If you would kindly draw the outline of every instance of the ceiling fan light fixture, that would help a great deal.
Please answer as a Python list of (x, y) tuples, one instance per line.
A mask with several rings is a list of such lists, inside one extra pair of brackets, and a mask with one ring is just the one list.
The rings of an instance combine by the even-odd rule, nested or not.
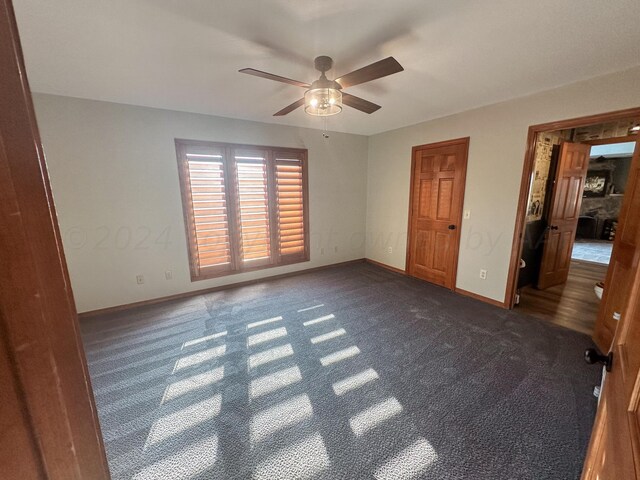
[(339, 89), (328, 87), (323, 88), (311, 88), (305, 92), (305, 112), (310, 115), (317, 116), (329, 116), (337, 114), (342, 111), (342, 94)]
[(342, 111), (343, 104), (355, 109), (368, 114), (374, 113), (382, 107), (378, 105), (348, 93), (342, 94), (341, 89), (361, 84), (403, 71), (403, 67), (393, 57), (389, 57), (346, 74), (334, 80), (329, 80), (326, 76), (326, 72), (332, 70), (333, 60), (327, 56), (317, 56), (314, 61), (314, 67), (322, 73), (319, 78), (310, 84), (251, 68), (245, 68), (238, 71), (243, 73), (304, 88), (306, 91), (304, 97), (297, 100), (274, 114), (277, 117), (286, 115), (303, 106), (306, 113), (313, 116), (325, 117), (338, 114)]

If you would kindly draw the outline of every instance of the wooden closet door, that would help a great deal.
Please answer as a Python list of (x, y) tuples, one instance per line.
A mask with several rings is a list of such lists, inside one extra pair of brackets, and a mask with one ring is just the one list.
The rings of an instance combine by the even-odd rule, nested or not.
[(410, 275), (453, 290), (455, 286), (462, 210), (469, 138), (416, 147), (413, 150), (411, 196), (407, 269)]

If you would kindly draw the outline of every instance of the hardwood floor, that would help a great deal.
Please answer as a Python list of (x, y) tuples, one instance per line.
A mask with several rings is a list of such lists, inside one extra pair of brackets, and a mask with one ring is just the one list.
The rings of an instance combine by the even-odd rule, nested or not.
[(532, 287), (526, 287), (521, 290), (520, 304), (515, 308), (520, 312), (578, 331), (591, 335), (594, 327), (600, 302), (595, 295), (593, 288), (595, 283), (605, 279), (608, 265), (572, 260), (568, 280), (565, 284), (556, 286), (543, 290), (538, 290)]

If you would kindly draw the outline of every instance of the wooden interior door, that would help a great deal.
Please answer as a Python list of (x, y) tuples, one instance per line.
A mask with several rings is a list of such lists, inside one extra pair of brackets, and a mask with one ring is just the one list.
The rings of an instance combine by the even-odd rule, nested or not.
[(465, 138), (440, 143), (421, 146), (413, 148), (408, 248), (407, 259), (407, 271), (410, 275), (453, 290), (455, 287), (466, 170), (469, 139)]
[(628, 234), (620, 235), (622, 226), (638, 221), (640, 214), (640, 203), (634, 203), (630, 199), (637, 188), (637, 174), (640, 167), (640, 149), (636, 144), (630, 172), (625, 190), (625, 196), (619, 217), (619, 229), (617, 233), (606, 279), (604, 292), (593, 335), (593, 340), (601, 351), (605, 352), (610, 349), (618, 321), (616, 319), (628, 300), (629, 291), (621, 286), (629, 284), (632, 278), (634, 263), (638, 261), (636, 257), (637, 249), (636, 239)]
[(582, 476), (583, 480), (630, 480), (639, 478), (640, 470), (640, 214), (640, 153), (636, 147), (621, 213), (603, 299), (602, 315), (596, 328), (596, 336), (599, 345), (604, 346), (609, 330), (604, 334), (603, 315), (608, 315), (612, 312), (620, 312), (620, 321), (612, 324), (615, 334), (611, 348), (613, 358), (611, 371), (605, 377), (600, 403)]
[(551, 206), (548, 217), (548, 224), (545, 236), (540, 270), (537, 285), (540, 290), (567, 282), (571, 259), (571, 255), (577, 227), (591, 146), (577, 143), (564, 142), (561, 146), (553, 191)]

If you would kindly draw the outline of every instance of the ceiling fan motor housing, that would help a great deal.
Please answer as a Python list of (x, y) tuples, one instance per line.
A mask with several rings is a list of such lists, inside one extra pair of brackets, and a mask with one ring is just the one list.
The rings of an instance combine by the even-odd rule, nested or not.
[(327, 79), (325, 72), (332, 68), (333, 62), (331, 58), (327, 56), (319, 56), (314, 60), (315, 68), (321, 72), (320, 78), (312, 82), (309, 89), (305, 92), (305, 112), (311, 115), (318, 116), (327, 116), (334, 115), (342, 111), (342, 97), (341, 90), (342, 86), (334, 80)]
[(319, 56), (315, 58), (314, 63), (315, 68), (321, 72), (324, 73), (328, 71), (332, 68), (333, 64), (333, 61), (331, 57), (327, 56)]

